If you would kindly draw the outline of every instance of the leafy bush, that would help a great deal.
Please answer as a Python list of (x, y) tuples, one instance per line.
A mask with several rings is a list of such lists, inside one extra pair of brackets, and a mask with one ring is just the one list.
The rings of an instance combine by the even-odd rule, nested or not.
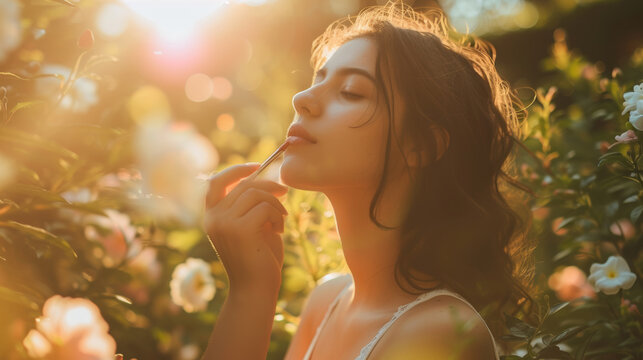
[[(198, 200), (204, 189), (193, 183), (196, 193), (175, 193), (172, 186), (151, 182), (154, 174), (168, 164), (182, 164), (168, 152), (153, 152), (170, 143), (178, 147), (203, 141), (199, 130), (165, 118), (153, 132), (167, 141), (163, 144), (141, 142), (141, 129), (159, 119), (136, 118), (130, 108), (134, 97), (163, 99), (165, 95), (156, 88), (116, 93), (113, 83), (126, 80), (110, 75), (120, 59), (94, 49), (92, 32), (77, 31), (77, 39), (60, 40), (75, 66), (68, 68), (47, 63), (33, 42), (44, 23), (57, 24), (71, 14), (65, 5), (44, 9), (23, 14), (24, 34), (33, 34), (4, 54), (7, 70), (0, 73), (0, 292), (0, 352), (10, 359), (21, 359), (48, 351), (67, 351), (63, 335), (46, 331), (35, 319), (48, 313), (46, 303), (57, 295), (90, 300), (87, 310), (95, 304), (109, 327), (109, 335), (100, 335), (107, 345), (112, 336), (120, 353), (141, 359), (196, 358), (203, 351), (227, 292), (227, 279), (222, 266), (198, 224)], [(535, 220), (530, 235), (538, 240), (535, 291), (540, 311), (537, 327), (508, 315), (506, 340), (516, 348), (506, 359), (637, 359), (642, 357), (641, 298), (643, 183), (640, 170), (641, 134), (623, 113), (624, 95), (643, 79), (643, 47), (634, 52), (629, 63), (610, 72), (567, 49), (563, 30), (556, 30), (551, 54), (542, 62), (546, 75), (536, 87), (536, 96), (524, 124), (526, 136), (517, 163), (521, 181), (532, 188), (537, 196), (530, 200)], [(318, 283), (347, 270), (329, 202), (321, 194), (290, 190), (285, 205), (289, 212), (284, 235), (286, 253), (282, 285), (268, 358), (282, 358), (296, 329), (304, 299)], [(277, 146), (273, 139), (220, 131), (210, 136), (216, 152), (206, 146), (187, 149), (180, 159), (204, 156), (219, 170), (236, 163), (263, 159)], [(626, 266), (601, 268), (611, 255), (624, 259)], [(612, 139), (627, 130), (634, 130), (611, 147)], [(192, 177), (206, 168), (181, 168)], [(623, 283), (604, 285), (625, 276)], [(56, 296), (58, 307), (68, 306)], [(185, 197), (195, 201), (176, 204)], [(634, 285), (626, 277), (634, 273)]]

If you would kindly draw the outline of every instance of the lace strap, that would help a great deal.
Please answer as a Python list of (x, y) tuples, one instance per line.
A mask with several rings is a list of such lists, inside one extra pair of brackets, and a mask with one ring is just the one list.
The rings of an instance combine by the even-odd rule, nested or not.
[(413, 302), (399, 306), (397, 311), (387, 323), (383, 326), (369, 343), (361, 349), (360, 353), (356, 360), (365, 360), (372, 351), (375, 346), (384, 334), (397, 319), (404, 313), (415, 306), (436, 296), (445, 295), (455, 297), (462, 301), (472, 308), (477, 315), (482, 319), (492, 339), (494, 347), (495, 359), (499, 359), (497, 345), (493, 336), (487, 324), (481, 316), (469, 302), (460, 295), (451, 291), (444, 289), (436, 289), (419, 295)]
[(304, 357), (303, 360), (308, 360), (312, 353), (313, 348), (316, 343), (322, 329), (325, 325), (330, 315), (336, 306), (338, 302), (342, 296), (349, 288), (352, 284), (352, 280), (350, 283), (346, 285), (342, 291), (338, 294), (329, 307), (322, 321), (318, 326), (314, 337), (312, 340)]

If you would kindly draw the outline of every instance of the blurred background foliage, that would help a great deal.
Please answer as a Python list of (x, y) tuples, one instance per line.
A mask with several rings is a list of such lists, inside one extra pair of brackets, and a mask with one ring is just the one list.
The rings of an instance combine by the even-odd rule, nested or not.
[[(120, 353), (141, 359), (196, 359), (203, 350), (228, 290), (225, 272), (197, 222), (199, 193), (182, 193), (173, 187), (174, 173), (206, 173), (239, 163), (264, 160), (280, 143), (293, 116), (292, 95), (308, 87), (312, 74), (308, 61), (312, 41), (331, 21), (383, 2), (359, 0), (243, 0), (205, 3), (77, 0), (0, 0), (0, 322), (0, 354), (9, 359), (29, 358), (24, 340), (43, 311), (43, 303), (54, 295), (86, 298), (98, 306)], [(523, 148), (518, 150), (517, 176), (538, 194), (529, 200), (535, 220), (530, 235), (538, 240), (535, 292), (541, 308), (538, 328), (509, 317), (507, 339), (514, 347), (512, 358), (641, 359), (641, 264), (643, 184), (637, 178), (640, 142), (607, 147), (629, 126), (623, 111), (623, 95), (643, 80), (643, 2), (636, 0), (465, 0), (419, 1), (406, 1), (416, 8), (441, 6), (459, 31), (476, 34), (496, 46), (498, 69), (529, 106)], [(302, 305), (313, 286), (347, 271), (329, 202), (322, 194), (290, 190), (284, 204), (289, 211), (284, 238), (286, 249), (283, 284), (277, 308), (268, 358), (281, 359), (297, 327)], [(207, 261), (216, 292), (205, 308), (189, 312), (175, 301), (170, 289), (175, 268), (191, 257)], [(638, 278), (635, 286), (616, 295), (597, 293), (585, 280), (593, 263), (603, 263), (611, 255), (622, 255)], [(181, 204), (159, 204), (151, 193), (187, 201)], [(200, 163), (196, 168), (163, 168), (187, 159)], [(275, 178), (276, 165), (265, 175)]]

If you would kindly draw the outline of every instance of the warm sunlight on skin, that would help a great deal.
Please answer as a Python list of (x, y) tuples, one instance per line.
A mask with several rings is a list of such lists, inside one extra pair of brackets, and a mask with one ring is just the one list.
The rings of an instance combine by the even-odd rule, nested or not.
[(203, 20), (211, 15), (222, 7), (226, 5), (224, 1), (220, 0), (121, 0), (126, 5), (140, 16), (150, 22), (164, 39), (173, 42), (179, 43), (192, 35)]

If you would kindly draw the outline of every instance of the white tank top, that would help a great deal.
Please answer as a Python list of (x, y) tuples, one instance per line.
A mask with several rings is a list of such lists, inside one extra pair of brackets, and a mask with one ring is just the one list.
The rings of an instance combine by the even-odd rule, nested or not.
[[(393, 323), (403, 314), (410, 309), (422, 302), (439, 295), (447, 295), (457, 298), (462, 301), (474, 310), (474, 311), (482, 320), (491, 336), (494, 346), (495, 359), (499, 360), (499, 355), (496, 342), (492, 334), (485, 321), (473, 306), (460, 295), (449, 290), (443, 289), (435, 289), (420, 295), (410, 303), (399, 306), (398, 309), (387, 323), (383, 325), (372, 340), (361, 349), (360, 353), (355, 360), (365, 360), (370, 354), (377, 343)], [(309, 360), (313, 350), (321, 331), (338, 302), (341, 297), (353, 284), (352, 280), (336, 297), (329, 307), (322, 321), (317, 328), (316, 333), (309, 346), (303, 360)]]

